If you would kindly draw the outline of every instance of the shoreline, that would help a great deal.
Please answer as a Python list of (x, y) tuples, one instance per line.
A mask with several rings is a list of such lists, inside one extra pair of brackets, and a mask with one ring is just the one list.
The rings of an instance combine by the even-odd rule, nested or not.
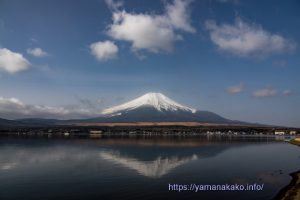
[(289, 143), (295, 145), (300, 146), (300, 138), (296, 138), (294, 139), (289, 141)]
[(290, 175), (292, 178), (291, 182), (286, 186), (281, 189), (277, 194), (273, 200), (299, 200), (300, 198), (300, 170), (292, 173), (290, 173)]
[[(300, 170), (289, 174), (292, 178), (292, 179), (289, 184), (281, 189), (277, 194), (273, 200), (299, 200), (300, 198)], [(288, 142), (291, 144), (295, 145), (300, 146), (300, 139), (298, 138), (297, 138), (290, 141)]]

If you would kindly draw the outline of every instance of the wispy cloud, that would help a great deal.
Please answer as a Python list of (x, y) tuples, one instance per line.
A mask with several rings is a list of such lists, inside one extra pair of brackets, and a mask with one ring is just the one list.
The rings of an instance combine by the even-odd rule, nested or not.
[(106, 40), (107, 41), (101, 42), (101, 41), (93, 43), (90, 46), (91, 54), (96, 57), (99, 61), (106, 61), (111, 59), (116, 58), (117, 54), (119, 50), (117, 45), (114, 44), (114, 42)]
[(293, 94), (292, 90), (289, 89), (281, 90), (276, 89), (270, 86), (267, 86), (267, 87), (260, 89), (257, 90), (252, 93), (252, 96), (259, 98), (269, 97), (282, 96), (289, 96)]
[(38, 43), (38, 40), (35, 38), (30, 38), (30, 42), (33, 43)]
[(0, 97), (0, 117), (5, 118), (13, 118), (11, 119), (19, 118), (29, 118), (33, 117), (50, 118), (66, 119), (75, 118), (82, 118), (87, 117), (96, 116), (100, 114), (100, 110), (93, 106), (87, 106), (86, 101), (79, 105), (56, 106), (39, 105), (35, 105), (27, 104), (20, 100), (16, 98), (10, 98)]
[(235, 94), (240, 93), (244, 91), (244, 84), (242, 83), (237, 84), (239, 85), (234, 85), (226, 88), (226, 91), (231, 94)]
[(185, 31), (191, 33), (195, 33), (196, 31), (194, 27), (192, 27), (190, 20), (190, 11), (188, 8), (188, 7), (191, 2), (190, 0), (174, 0), (172, 4), (167, 4), (166, 7), (166, 12), (165, 14), (172, 25), (177, 29)]
[(279, 92), (275, 89), (271, 87), (267, 87), (265, 88), (259, 89), (253, 92), (253, 96), (256, 97), (260, 98), (263, 97), (272, 97), (277, 95), (278, 93)]
[(35, 57), (44, 57), (50, 55), (42, 49), (40, 48), (29, 48), (28, 50), (27, 48), (27, 53)]
[(275, 61), (271, 64), (276, 67), (285, 68), (287, 65), (287, 61), (285, 60), (277, 60), (279, 61)]
[(122, 7), (124, 3), (122, 2), (124, 1), (119, 1), (109, 0), (105, 0), (105, 2), (110, 9), (114, 11), (115, 11)]
[(252, 56), (259, 57), (277, 53), (284, 53), (289, 52), (295, 49), (296, 47), (295, 43), (288, 39), (278, 34), (274, 34), (265, 30), (259, 25), (253, 24), (255, 23), (250, 24), (237, 17), (234, 24), (226, 24), (226, 23), (218, 25), (215, 21), (211, 20), (207, 20), (205, 24), (206, 28), (209, 32), (211, 41), (218, 47), (219, 51), (220, 50), (231, 53), (238, 56)]
[(196, 31), (192, 26), (190, 22), (189, 7), (190, 1), (174, 0), (171, 4), (167, 4), (165, 8), (165, 12), (160, 15), (148, 14), (143, 14), (131, 13), (124, 10), (119, 10), (121, 5), (115, 5), (113, 1), (107, 1), (110, 8), (113, 8), (113, 16), (112, 18), (113, 22), (108, 27), (107, 34), (112, 38), (116, 40), (126, 41), (131, 43), (133, 51), (144, 50), (156, 53), (161, 52), (169, 52), (173, 51), (175, 42), (182, 39), (182, 36), (177, 31), (182, 31), (192, 33)]
[(80, 104), (80, 107), (82, 107), (89, 110), (99, 110), (103, 109), (103, 105), (104, 106), (106, 101), (105, 98), (100, 98), (96, 100), (92, 100), (87, 98), (77, 97), (76, 98)]
[(291, 90), (287, 89), (283, 91), (282, 94), (284, 96), (289, 96), (293, 94), (293, 92)]
[(28, 69), (31, 64), (30, 63), (21, 53), (14, 52), (8, 49), (4, 48), (0, 48), (0, 69), (9, 73), (12, 74)]
[(277, 95), (278, 93), (279, 92), (275, 89), (271, 87), (265, 87), (267, 88), (259, 89), (253, 92), (253, 96), (256, 97), (260, 98), (263, 97), (272, 97)]

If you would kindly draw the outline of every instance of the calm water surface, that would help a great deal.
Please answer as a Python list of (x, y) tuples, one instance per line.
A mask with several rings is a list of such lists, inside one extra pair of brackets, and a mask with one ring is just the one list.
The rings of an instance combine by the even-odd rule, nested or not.
[[(230, 138), (204, 138), (173, 139), (169, 138), (135, 139), (68, 140), (40, 139), (0, 139), (0, 200), (44, 200), (111, 199), (166, 199), (167, 197), (175, 199), (203, 199), (207, 200), (220, 199), (267, 200), (273, 198), (279, 190), (290, 182), (291, 178), (288, 174), (300, 169), (300, 148), (271, 138), (238, 137)], [(188, 191), (180, 193), (168, 190), (169, 183), (178, 184), (229, 184), (264, 183), (263, 191), (251, 191), (195, 192)]]

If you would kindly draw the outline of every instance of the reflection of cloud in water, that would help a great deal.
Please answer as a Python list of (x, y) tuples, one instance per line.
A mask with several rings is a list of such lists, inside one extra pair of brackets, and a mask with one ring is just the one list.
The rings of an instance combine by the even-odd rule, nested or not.
[(4, 163), (2, 164), (1, 162), (0, 169), (3, 170), (9, 170), (15, 167), (17, 164), (16, 162), (13, 162), (9, 163)]
[(35, 149), (37, 148), (21, 149), (13, 147), (11, 148), (7, 148), (1, 149), (0, 160), (0, 170), (10, 170), (26, 166), (31, 166), (29, 167), (35, 166), (39, 164), (46, 164), (58, 161), (68, 161), (73, 160), (77, 161), (90, 159), (94, 159), (96, 157), (100, 157), (96, 154), (100, 151), (95, 151), (81, 152), (82, 149), (72, 148), (62, 148), (58, 147), (48, 148), (41, 148)]
[(182, 158), (179, 158), (176, 156), (168, 158), (156, 157), (158, 158), (152, 161), (141, 161), (134, 158), (129, 157), (125, 156), (121, 156), (120, 153), (112, 152), (100, 152), (100, 157), (106, 160), (112, 161), (116, 163), (120, 164), (128, 168), (136, 170), (139, 173), (145, 176), (153, 178), (158, 178), (168, 173), (175, 168), (188, 162), (192, 160), (196, 160), (198, 158), (195, 154), (191, 156)]

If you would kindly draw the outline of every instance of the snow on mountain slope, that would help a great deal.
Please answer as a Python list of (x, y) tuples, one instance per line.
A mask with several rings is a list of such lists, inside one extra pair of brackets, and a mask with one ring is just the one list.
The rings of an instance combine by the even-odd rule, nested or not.
[(164, 111), (162, 110), (169, 111), (185, 111), (190, 112), (195, 114), (196, 110), (180, 104), (160, 93), (148, 93), (144, 95), (126, 103), (113, 107), (106, 109), (102, 111), (102, 114), (106, 115), (110, 114), (114, 114), (118, 113), (119, 114), (125, 111), (136, 109), (136, 108), (144, 106), (148, 106), (153, 107), (159, 111)]

